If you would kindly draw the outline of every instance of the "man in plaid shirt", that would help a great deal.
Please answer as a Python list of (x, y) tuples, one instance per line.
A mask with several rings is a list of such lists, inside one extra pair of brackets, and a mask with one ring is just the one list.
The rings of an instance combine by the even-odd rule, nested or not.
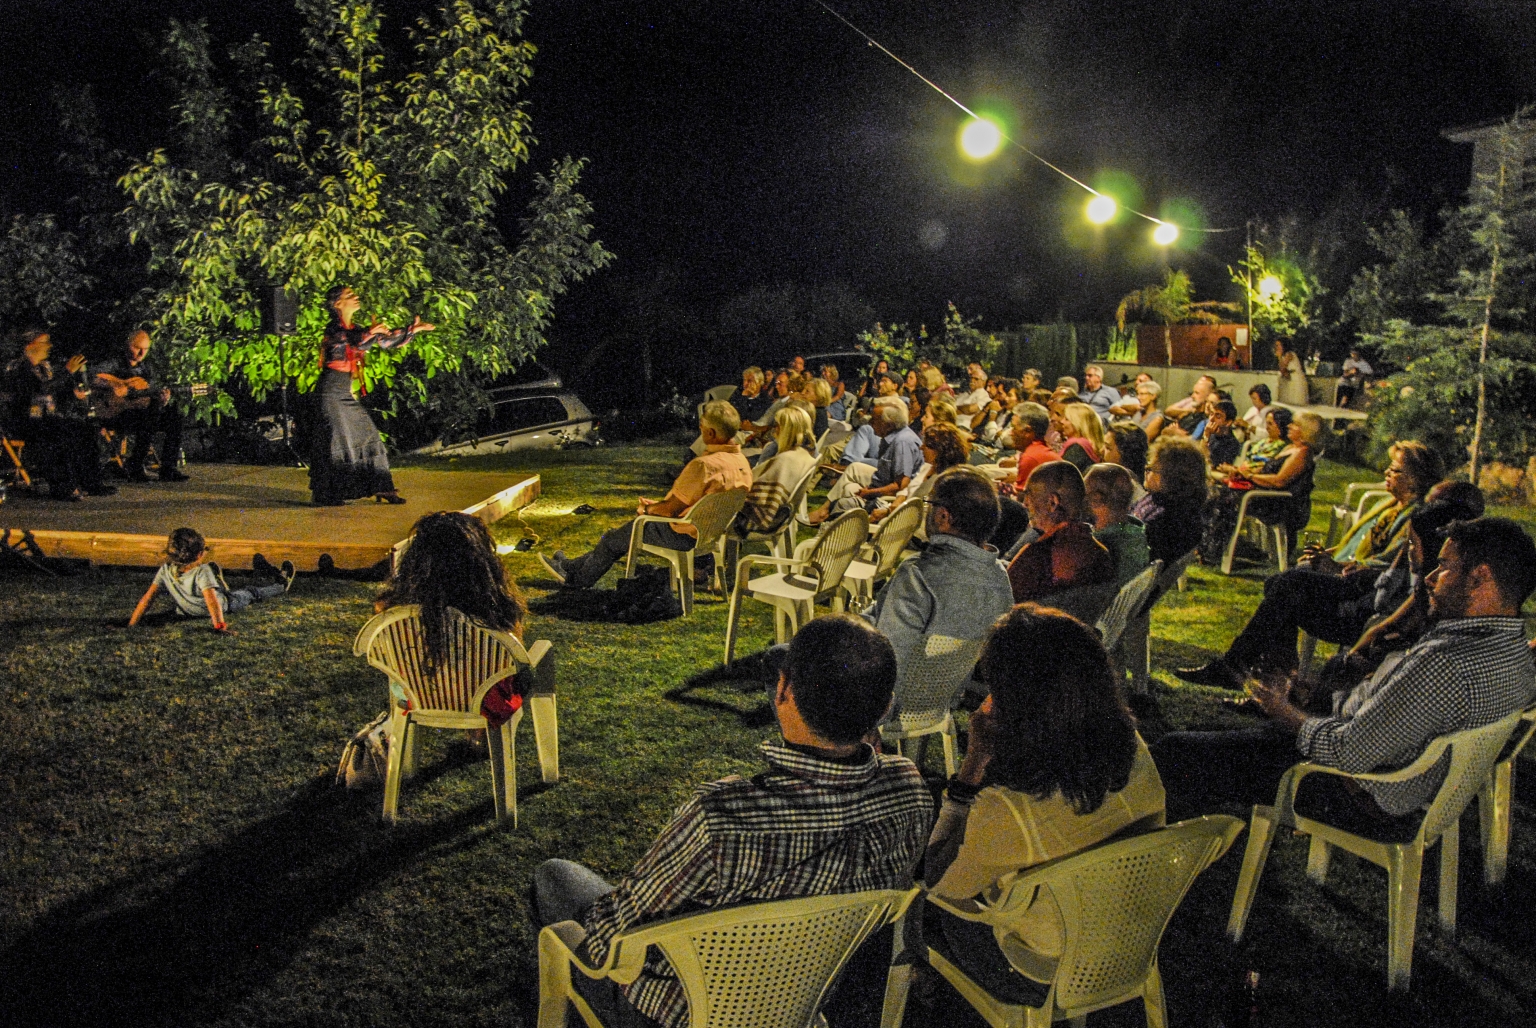
[[(1438, 736), (1494, 722), (1529, 704), (1536, 693), (1536, 674), (1519, 610), (1536, 585), (1536, 545), (1518, 524), (1505, 518), (1487, 517), (1452, 523), (1445, 531), (1438, 567), (1428, 578), (1433, 626), (1396, 661), (1336, 700), (1332, 716), (1311, 717), (1289, 701), (1290, 680), (1272, 678), (1252, 685), (1253, 695), (1270, 719), (1261, 727), (1233, 732), (1179, 732), (1163, 737), (1152, 749), (1170, 796), (1197, 796), (1248, 803), (1271, 803), (1281, 776), (1299, 757), (1354, 773), (1407, 766)], [(1296, 795), (1297, 812), (1382, 841), (1408, 841), (1416, 834), (1424, 806), (1435, 796), (1449, 766), (1447, 758), (1424, 774), (1402, 783), (1357, 783), (1334, 776), (1305, 777)]]
[[(897, 663), (890, 643), (864, 621), (835, 614), (813, 620), (794, 636), (772, 698), (783, 740), (761, 745), (769, 769), (750, 778), (733, 776), (697, 788), (632, 872), (614, 887), (580, 865), (560, 860), (547, 861), (535, 871), (535, 897), (542, 923), (579, 919), (586, 930), (582, 957), (593, 965), (604, 961), (613, 936), (659, 919), (706, 909), (764, 901), (910, 886), (932, 820), (934, 803), (915, 766), (903, 757), (883, 756), (861, 741), (879, 722), (891, 703)], [(573, 982), (606, 1025), (680, 1028), (688, 1022), (687, 1000), (667, 961), (654, 955), (639, 978), (626, 988), (573, 973)]]

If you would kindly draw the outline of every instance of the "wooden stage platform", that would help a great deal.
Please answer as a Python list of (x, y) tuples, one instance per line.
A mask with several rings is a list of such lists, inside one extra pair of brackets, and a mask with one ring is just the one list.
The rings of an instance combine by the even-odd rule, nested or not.
[(12, 546), (29, 537), (49, 556), (85, 558), (96, 564), (150, 566), (161, 564), (167, 535), (178, 526), (196, 527), (209, 541), (213, 559), (226, 568), (249, 568), (256, 552), (275, 564), (291, 559), (299, 570), (314, 571), (325, 554), (340, 569), (367, 569), (390, 557), (422, 514), (440, 510), (465, 510), (491, 523), (536, 500), (540, 493), (539, 476), (406, 468), (393, 471), (396, 486), (409, 502), (398, 506), (357, 499), (342, 507), (312, 507), (306, 469), (233, 465), (192, 465), (187, 483), (122, 483), (115, 497), (91, 497), (80, 503), (61, 503), (15, 490), (0, 508), (0, 530)]

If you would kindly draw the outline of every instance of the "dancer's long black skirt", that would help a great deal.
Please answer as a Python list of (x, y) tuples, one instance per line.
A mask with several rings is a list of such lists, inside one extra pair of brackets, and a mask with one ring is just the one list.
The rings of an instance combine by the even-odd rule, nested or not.
[(352, 379), (348, 373), (327, 368), (322, 373), (318, 393), (318, 418), (313, 437), (310, 466), (310, 484), (314, 503), (333, 504), (391, 491), (395, 490), (383, 441), (366, 410), (352, 394)]

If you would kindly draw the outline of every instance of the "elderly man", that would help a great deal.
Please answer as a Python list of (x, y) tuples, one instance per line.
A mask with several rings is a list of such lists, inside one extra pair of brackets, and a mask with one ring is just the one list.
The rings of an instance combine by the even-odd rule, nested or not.
[(1093, 537), (1082, 475), (1074, 465), (1058, 460), (1038, 466), (1029, 478), (1021, 500), (1028, 513), (1031, 527), (1039, 536), (1022, 548), (1007, 568), (1015, 602), (1044, 601), (1063, 590), (1114, 582), (1116, 567), (1108, 549)]
[(842, 513), (863, 505), (871, 509), (879, 498), (891, 496), (906, 488), (923, 463), (921, 439), (909, 428), (906, 406), (894, 404), (881, 404), (876, 407), (871, 424), (872, 431), (881, 441), (878, 462), (872, 473), (863, 470), (869, 465), (850, 464), (843, 471), (843, 478), (829, 490), (827, 502), (807, 517), (811, 525), (819, 525), (834, 513)]
[(764, 415), (772, 400), (764, 389), (764, 374), (761, 368), (754, 365), (743, 370), (741, 388), (731, 400), (743, 422), (755, 422)]
[(954, 398), (957, 415), (957, 425), (962, 428), (969, 428), (974, 416), (986, 409), (992, 398), (987, 391), (987, 372), (980, 363), (972, 362), (967, 367), (967, 390)]
[[(1529, 704), (1536, 691), (1536, 677), (1519, 610), (1536, 585), (1536, 546), (1516, 522), (1489, 516), (1452, 524), (1445, 531), (1437, 570), (1428, 577), (1433, 627), (1395, 663), (1384, 663), (1374, 676), (1337, 698), (1331, 716), (1309, 716), (1290, 701), (1290, 678), (1276, 673), (1253, 685), (1253, 695), (1269, 719), (1255, 728), (1221, 732), (1175, 732), (1151, 747), (1168, 793), (1202, 809), (1213, 802), (1271, 803), (1283, 772), (1302, 759), (1353, 773), (1400, 768), (1412, 762), (1436, 736), (1493, 722)], [(1445, 762), (1405, 783), (1348, 782), (1331, 775), (1312, 775), (1303, 781), (1296, 800), (1297, 812), (1385, 842), (1408, 841), (1417, 832), (1424, 807), (1444, 780)]]
[(1391, 497), (1364, 514), (1355, 529), (1331, 553), (1313, 547), (1303, 552), (1299, 567), (1271, 577), (1264, 582), (1264, 600), (1224, 656), (1203, 666), (1177, 669), (1176, 674), (1185, 681), (1239, 690), (1248, 674), (1255, 669), (1289, 671), (1297, 667), (1296, 634), (1299, 628), (1325, 641), (1348, 645), (1358, 639), (1377, 604), (1377, 579), (1407, 543), (1409, 521), (1442, 473), (1439, 457), (1422, 442), (1404, 441), (1393, 445), (1386, 480)]
[[(909, 886), (932, 820), (933, 802), (919, 772), (907, 758), (882, 755), (861, 740), (875, 729), (892, 700), (898, 665), (891, 644), (865, 622), (842, 614), (813, 619), (794, 636), (769, 695), (783, 741), (764, 742), (760, 748), (768, 768), (755, 776), (734, 775), (698, 788), (681, 806), (633, 871), (613, 886), (574, 861), (549, 860), (535, 869), (534, 899), (542, 924), (578, 919), (585, 932), (580, 955), (590, 963), (602, 963), (615, 936), (661, 919), (715, 907)], [(692, 1023), (684, 989), (664, 957), (653, 956), (629, 985), (573, 974), (573, 985), (606, 1025), (679, 1028)]]
[(1111, 409), (1121, 403), (1122, 397), (1117, 390), (1103, 383), (1103, 372), (1101, 367), (1095, 364), (1089, 364), (1084, 369), (1084, 387), (1078, 394), (1078, 400), (1092, 407), (1104, 423), (1109, 423)]
[[(734, 439), (741, 426), (735, 407), (723, 400), (706, 403), (698, 428), (706, 443), (705, 453), (688, 463), (665, 497), (657, 502), (640, 497), (636, 514), (674, 518), (683, 516), (706, 495), (738, 488), (750, 489), (753, 483), (752, 472)], [(591, 553), (571, 559), (558, 549), (551, 557), (539, 556), (545, 567), (565, 588), (589, 588), (595, 585), (613, 564), (627, 556), (632, 533), (632, 521), (606, 532)], [(674, 526), (652, 522), (646, 524), (643, 533), (644, 543), (680, 551), (692, 550), (697, 542), (697, 531), (690, 525)]]
[(130, 446), (124, 470), (131, 481), (148, 481), (145, 466), (149, 447), (156, 432), (164, 434), (159, 471), (159, 480), (170, 482), (186, 481), (188, 476), (178, 468), (182, 431), (181, 413), (171, 401), (171, 392), (147, 362), (152, 345), (150, 335), (141, 329), (129, 335), (120, 354), (96, 366), (93, 385), (101, 394), (110, 394), (104, 405), (114, 411), (100, 421), (101, 427), (128, 435)]
[(1188, 396), (1165, 407), (1164, 414), (1170, 428), (1174, 428), (1186, 435), (1193, 435), (1206, 416), (1206, 406), (1216, 388), (1216, 380), (1208, 375), (1202, 375), (1197, 380), (1191, 392)]
[(1010, 439), (1012, 447), (1018, 452), (1012, 466), (1016, 467), (1016, 485), (1021, 488), (1026, 484), (1031, 473), (1040, 465), (1057, 459), (1057, 455), (1044, 441), (1050, 429), (1050, 413), (1043, 405), (1025, 401), (1014, 408)]
[[(862, 486), (867, 486), (872, 475), (879, 462), (881, 443), (871, 421), (860, 426), (852, 433), (838, 458), (838, 464), (829, 470), (846, 470), (850, 465), (865, 465), (869, 469), (858, 482)], [(882, 396), (875, 398), (873, 409), (886, 405), (906, 406), (899, 396)]]

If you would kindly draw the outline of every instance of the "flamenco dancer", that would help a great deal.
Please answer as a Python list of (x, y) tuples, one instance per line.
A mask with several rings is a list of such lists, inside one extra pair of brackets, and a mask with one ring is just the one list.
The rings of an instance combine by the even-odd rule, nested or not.
[(352, 393), (353, 378), (359, 378), (367, 350), (375, 348), (388, 349), (406, 345), (416, 334), (431, 331), (436, 327), (416, 317), (409, 328), (393, 331), (380, 323), (364, 329), (352, 323), (361, 302), (350, 287), (341, 286), (326, 294), (331, 317), (321, 342), (322, 372), (318, 392), (318, 421), (314, 435), (310, 465), (310, 485), (315, 505), (340, 506), (350, 499), (372, 496), (379, 502), (406, 503), (393, 484), (384, 443), (367, 412)]

